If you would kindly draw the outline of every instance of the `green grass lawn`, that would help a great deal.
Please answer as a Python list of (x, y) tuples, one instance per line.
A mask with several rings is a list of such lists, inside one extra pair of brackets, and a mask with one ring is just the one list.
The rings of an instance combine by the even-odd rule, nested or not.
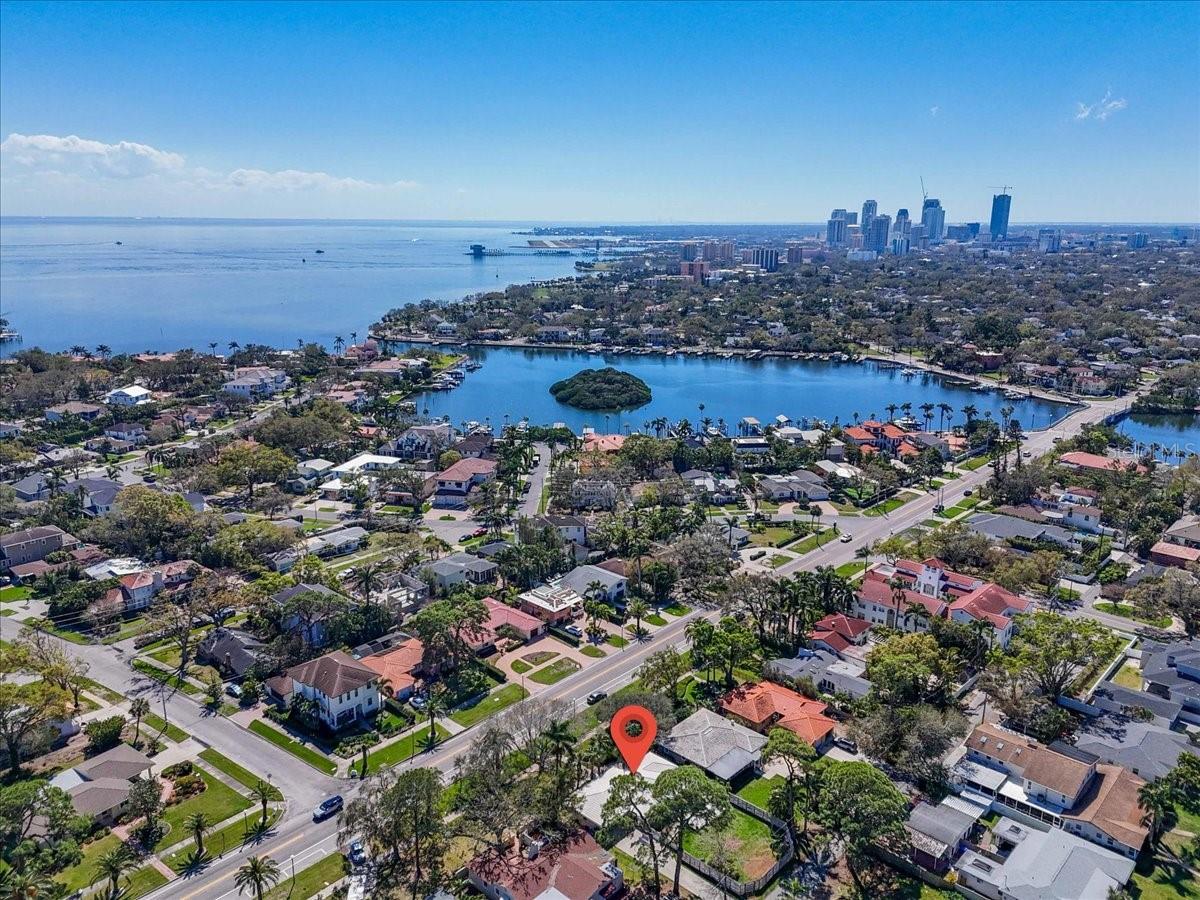
[(594, 658), (601, 658), (607, 655), (604, 651), (591, 643), (581, 648), (580, 652), (584, 655)]
[(559, 651), (537, 651), (523, 655), (520, 660), (531, 667), (535, 667), (547, 662), (559, 655)]
[[(255, 828), (261, 820), (261, 811), (257, 808), (246, 813), (244, 817), (206, 835), (204, 839), (204, 845), (207, 858), (216, 857), (239, 847), (255, 835)], [(188, 869), (194, 858), (195, 845), (177, 851), (162, 860), (175, 871), (182, 874)], [(267, 823), (268, 828), (278, 821), (282, 813), (282, 808), (268, 809)]]
[(643, 618), (643, 622), (659, 627), (665, 626), (667, 624), (667, 620), (657, 613), (653, 613), (644, 617)]
[(82, 679), (85, 690), (113, 704), (121, 702), (125, 699), (123, 695), (89, 678)]
[(1147, 615), (1130, 604), (1101, 601), (1093, 604), (1098, 611), (1145, 623), (1157, 628), (1169, 628), (1172, 619), (1168, 616), (1155, 617)]
[(90, 643), (89, 637), (81, 632), (57, 627), (51, 620), (47, 618), (35, 620), (27, 620), (26, 624), (37, 627), (71, 643), (82, 645)]
[(8, 586), (0, 589), (0, 603), (10, 603), (21, 602), (27, 599), (31, 596), (31, 589), (27, 586), (22, 585), (20, 586)]
[(832, 538), (831, 529), (825, 529), (817, 533), (810, 535), (799, 542), (791, 544), (787, 549), (798, 555), (802, 555), (810, 552), (820, 546), (827, 544)]
[(175, 674), (167, 672), (144, 659), (134, 659), (131, 665), (137, 671), (151, 679), (182, 691), (189, 695), (197, 695), (201, 693), (201, 689)]
[(148, 865), (136, 870), (129, 876), (126, 891), (122, 896), (126, 900), (134, 900), (155, 890), (168, 882), (167, 878), (153, 866)]
[(518, 684), (508, 684), (498, 690), (492, 692), (473, 706), (455, 712), (449, 717), (463, 728), (472, 726), (494, 714), (524, 699), (529, 693)]
[(629, 644), (629, 640), (619, 635), (614, 634), (610, 634), (605, 638), (605, 642), (617, 648), (623, 648)]
[(990, 463), (991, 461), (990, 457), (986, 455), (981, 455), (968, 460), (959, 464), (959, 468), (972, 472)]
[(547, 685), (555, 684), (559, 681), (580, 670), (581, 665), (573, 659), (564, 657), (540, 669), (528, 677), (530, 680), (540, 684)]
[[(405, 761), (426, 748), (429, 731), (428, 724), (401, 739), (368, 754), (368, 772), (373, 772)], [(435, 735), (438, 744), (449, 737), (449, 733), (440, 725), (436, 725)], [(361, 758), (355, 761), (356, 766), (361, 765)]]
[(769, 557), (766, 564), (773, 568), (777, 568), (792, 561), (795, 558), (781, 554), (774, 554)]
[(800, 536), (791, 527), (777, 526), (769, 526), (761, 531), (752, 531), (750, 537), (750, 543), (755, 546), (762, 547), (779, 547), (796, 539)]
[(218, 823), (254, 805), (252, 801), (238, 793), (214, 776), (199, 767), (195, 767), (195, 772), (203, 779), (207, 786), (203, 792), (180, 803), (167, 807), (162, 816), (164, 822), (171, 826), (169, 830), (157, 843), (155, 848), (158, 852), (190, 837), (185, 826), (186, 819), (194, 813), (203, 812), (211, 822)]
[(303, 744), (284, 733), (260, 720), (250, 723), (249, 730), (263, 737), (317, 769), (331, 775), (335, 773), (337, 768), (335, 763), (317, 750)]
[(877, 517), (882, 516), (899, 508), (909, 501), (911, 497), (907, 495), (900, 495), (888, 499), (880, 503), (874, 505), (864, 511), (864, 516)]
[[(238, 782), (248, 789), (253, 789), (260, 780), (264, 780), (222, 754), (210, 746), (199, 753), (200, 758), (219, 771)], [(278, 789), (272, 786), (273, 800), (282, 801), (283, 795)]]
[(1140, 900), (1177, 900), (1200, 897), (1200, 889), (1192, 873), (1185, 866), (1160, 856), (1153, 858), (1144, 852), (1139, 858), (1129, 885), (1132, 895)]
[(531, 671), (533, 667), (528, 663), (520, 659), (516, 659), (511, 664), (512, 671), (518, 674), (523, 674)]
[(1111, 677), (1113, 682), (1124, 687), (1134, 690), (1141, 690), (1142, 686), (1142, 680), (1139, 668), (1134, 664), (1127, 662)]
[[(732, 838), (733, 867), (740, 880), (753, 879), (765, 873), (775, 862), (777, 857), (772, 846), (771, 829), (767, 824), (735, 808), (733, 812), (728, 830)], [(688, 832), (684, 839), (684, 850), (699, 858), (709, 862), (713, 858), (716, 848), (716, 833), (706, 830), (701, 832)]]
[(664, 607), (662, 611), (674, 617), (681, 617), (686, 615), (691, 612), (691, 608), (683, 604), (677, 602), (665, 607)]
[(742, 789), (737, 792), (740, 797), (761, 809), (767, 810), (770, 795), (776, 786), (783, 784), (784, 780), (783, 776), (777, 775), (769, 777), (760, 777), (746, 784)]
[(101, 838), (86, 844), (82, 848), (82, 857), (79, 863), (64, 870), (56, 878), (64, 884), (69, 892), (84, 889), (101, 877), (97, 865), (99, 858), (120, 845), (121, 841), (116, 835), (109, 833)]
[(148, 620), (141, 615), (133, 618), (122, 621), (115, 632), (104, 637), (101, 643), (108, 644), (117, 643), (139, 635), (150, 626)]
[(264, 900), (306, 900), (330, 885), (342, 879), (350, 870), (350, 862), (339, 852), (335, 852), (315, 863), (297, 872), (294, 882), (290, 876), (283, 879), (273, 888), (264, 894)]
[(173, 742), (180, 743), (188, 739), (188, 734), (174, 724), (165, 721), (155, 713), (148, 713), (142, 717), (141, 723), (142, 733), (154, 736), (163, 735)]
[(856, 575), (865, 570), (865, 562), (856, 561), (844, 564), (836, 568), (836, 574), (842, 577), (848, 578)]

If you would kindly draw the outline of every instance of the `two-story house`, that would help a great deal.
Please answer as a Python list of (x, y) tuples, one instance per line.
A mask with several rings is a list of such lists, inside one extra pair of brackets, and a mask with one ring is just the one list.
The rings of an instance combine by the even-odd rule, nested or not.
[(435, 489), (432, 505), (437, 508), (454, 509), (465, 509), (470, 494), (473, 489), (494, 477), (497, 469), (497, 461), (477, 458), (465, 458), (459, 460), (436, 476)]
[(0, 535), (0, 571), (7, 571), (16, 566), (45, 559), (49, 554), (76, 546), (80, 542), (71, 535), (56, 526), (50, 525), (31, 528)]
[(335, 732), (361, 719), (372, 718), (379, 713), (381, 703), (378, 673), (343, 651), (338, 650), (289, 668), (283, 677), (291, 686), (279, 684), (280, 679), (272, 679), (272, 690), (279, 696), (293, 703), (296, 697), (303, 697), (314, 702), (319, 720), (329, 730)]

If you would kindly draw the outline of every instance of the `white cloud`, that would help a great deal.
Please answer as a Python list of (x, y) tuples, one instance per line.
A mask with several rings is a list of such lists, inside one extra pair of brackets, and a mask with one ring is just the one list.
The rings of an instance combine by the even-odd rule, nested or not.
[(932, 117), (937, 117), (940, 112), (940, 106), (934, 104), (929, 110), (929, 115)]
[(1124, 109), (1129, 105), (1125, 98), (1114, 98), (1110, 88), (1098, 103), (1088, 104), (1077, 102), (1077, 110), (1074, 117), (1077, 121), (1093, 120), (1103, 122), (1115, 113)]
[(265, 193), (327, 192), (340, 194), (359, 191), (406, 190), (418, 187), (414, 181), (379, 183), (353, 178), (293, 169), (274, 171), (242, 167), (226, 173), (188, 166), (182, 155), (135, 142), (123, 141), (111, 144), (76, 136), (28, 135), (13, 133), (0, 144), (0, 159), (5, 165), (5, 178), (39, 178), (62, 181), (65, 176), (84, 183), (120, 179), (156, 180), (165, 186)]

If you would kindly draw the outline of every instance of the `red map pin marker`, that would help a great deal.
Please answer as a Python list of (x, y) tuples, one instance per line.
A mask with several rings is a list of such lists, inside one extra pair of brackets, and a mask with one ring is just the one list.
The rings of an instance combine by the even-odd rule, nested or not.
[[(610, 724), (610, 732), (615, 744), (631, 773), (636, 773), (642, 761), (652, 745), (657, 731), (656, 719), (650, 711), (641, 706), (631, 705), (620, 708), (614, 715)], [(626, 729), (632, 723), (637, 723), (640, 727), (640, 732), (635, 736), (631, 736)]]

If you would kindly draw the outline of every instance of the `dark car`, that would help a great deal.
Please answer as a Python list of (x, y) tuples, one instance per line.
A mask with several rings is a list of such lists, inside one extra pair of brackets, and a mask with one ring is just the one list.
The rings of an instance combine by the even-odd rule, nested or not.
[(845, 737), (835, 736), (833, 742), (836, 746), (845, 751), (851, 753), (857, 753), (859, 748), (856, 742)]
[(351, 843), (349, 848), (348, 857), (351, 863), (356, 866), (362, 866), (366, 864), (367, 858), (365, 847), (362, 841), (356, 840)]
[(313, 820), (317, 822), (322, 821), (340, 812), (343, 807), (344, 800), (340, 795), (336, 795), (325, 800), (317, 807), (313, 810)]
[(594, 705), (607, 698), (608, 694), (604, 691), (595, 691), (587, 696), (587, 705)]

